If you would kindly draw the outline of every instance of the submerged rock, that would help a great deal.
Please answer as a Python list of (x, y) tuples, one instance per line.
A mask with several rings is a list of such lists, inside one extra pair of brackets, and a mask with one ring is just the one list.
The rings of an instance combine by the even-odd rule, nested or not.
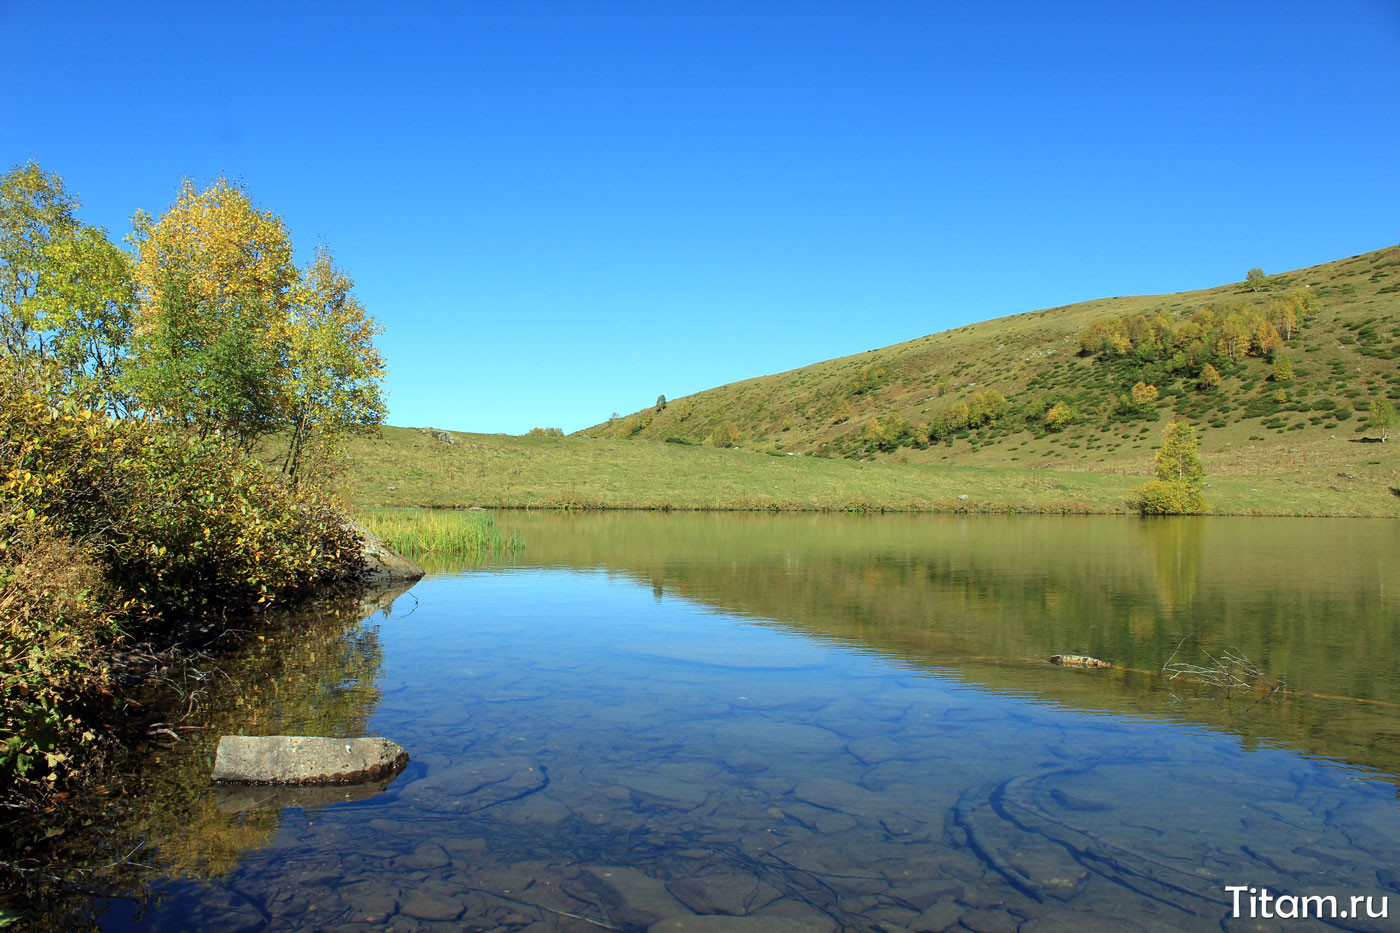
[(303, 736), (225, 736), (220, 739), (211, 778), (215, 783), (267, 784), (356, 784), (395, 775), (408, 761), (408, 753), (397, 744), (380, 737), (346, 738)]
[(548, 783), (546, 774), (533, 762), (520, 756), (462, 762), (417, 781), (407, 787), (401, 796), (420, 810), (445, 813), (471, 813), (505, 802), (521, 798), (542, 788)]
[(301, 785), (225, 784), (215, 789), (215, 804), (222, 813), (235, 813), (258, 810), (319, 807), (335, 803), (363, 800), (383, 792), (397, 775), (352, 785), (339, 784)]

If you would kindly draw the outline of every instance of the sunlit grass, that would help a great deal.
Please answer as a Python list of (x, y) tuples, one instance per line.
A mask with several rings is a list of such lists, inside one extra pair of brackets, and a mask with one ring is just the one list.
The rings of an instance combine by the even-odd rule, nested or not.
[(524, 543), (516, 533), (503, 534), (490, 513), (454, 510), (402, 508), (363, 509), (356, 515), (364, 526), (402, 554), (413, 558), (515, 553), (524, 550)]

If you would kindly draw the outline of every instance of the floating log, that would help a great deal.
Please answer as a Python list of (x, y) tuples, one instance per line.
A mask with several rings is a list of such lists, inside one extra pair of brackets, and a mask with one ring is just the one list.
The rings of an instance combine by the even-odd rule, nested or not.
[(1046, 659), (1050, 663), (1065, 666), (1088, 668), (1113, 668), (1113, 663), (1088, 656), (1065, 654), (1056, 654)]

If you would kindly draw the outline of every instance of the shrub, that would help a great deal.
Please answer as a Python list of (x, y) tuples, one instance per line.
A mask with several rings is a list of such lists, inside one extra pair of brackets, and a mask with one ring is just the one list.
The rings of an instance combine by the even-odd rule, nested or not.
[(726, 421), (719, 424), (712, 433), (710, 439), (711, 445), (718, 448), (730, 448), (736, 446), (738, 439), (738, 431), (733, 422)]
[(1154, 479), (1134, 489), (1134, 505), (1143, 515), (1168, 515), (1199, 514), (1208, 510), (1208, 506), (1201, 493), (1182, 483)]
[(1069, 406), (1061, 401), (1049, 409), (1044, 416), (1044, 423), (1047, 429), (1056, 432), (1063, 430), (1072, 421), (1073, 413)]

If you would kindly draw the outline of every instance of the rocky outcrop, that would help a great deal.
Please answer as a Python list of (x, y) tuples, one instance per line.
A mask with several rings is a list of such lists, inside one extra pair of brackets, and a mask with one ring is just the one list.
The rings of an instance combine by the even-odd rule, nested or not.
[(408, 761), (408, 753), (400, 746), (384, 738), (342, 738), (303, 736), (223, 736), (219, 742), (211, 779), (216, 783), (317, 785), (332, 784), (357, 784), (396, 775)]
[(425, 575), (424, 569), (400, 554), (381, 539), (352, 519), (348, 525), (362, 540), (361, 561), (363, 568), (360, 579), (365, 583), (376, 584), (417, 581)]

